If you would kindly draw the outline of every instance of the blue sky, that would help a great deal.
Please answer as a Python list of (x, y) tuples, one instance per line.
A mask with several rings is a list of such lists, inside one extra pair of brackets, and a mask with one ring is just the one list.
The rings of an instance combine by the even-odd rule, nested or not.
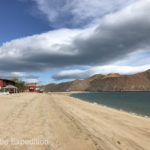
[(51, 29), (49, 25), (48, 26), (48, 21), (45, 19), (41, 20), (41, 19), (37, 17), (32, 17), (34, 16), (29, 13), (33, 8), (34, 4), (32, 1), (28, 1), (23, 3), (18, 0), (1, 0), (0, 3), (0, 20), (1, 18), (0, 25), (0, 45), (5, 42), (7, 42), (13, 39), (19, 38), (35, 34), (45, 32)]
[(75, 79), (82, 79), (98, 73), (103, 74), (113, 73), (128, 74), (132, 74), (150, 69), (150, 20), (148, 14), (150, 14), (150, 0), (77, 0), (9, 0), (1, 0), (0, 3), (0, 78), (8, 78), (17, 77), (26, 81), (27, 82), (36, 82), (40, 85), (55, 82), (69, 81)]

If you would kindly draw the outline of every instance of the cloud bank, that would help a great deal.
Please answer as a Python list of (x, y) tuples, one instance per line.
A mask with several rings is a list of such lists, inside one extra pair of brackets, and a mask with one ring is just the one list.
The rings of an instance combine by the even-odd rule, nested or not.
[(11, 79), (15, 78), (22, 79), (26, 82), (29, 83), (33, 83), (31, 82), (38, 83), (39, 82), (38, 77), (30, 74), (19, 72), (10, 72), (0, 71), (0, 78), (5, 79)]
[(85, 65), (91, 66), (106, 65), (121, 59), (125, 58), (135, 52), (140, 51), (150, 51), (150, 16), (149, 18), (150, 11), (150, 0), (143, 0), (138, 2), (134, 3), (127, 7), (119, 11), (105, 16), (99, 23), (85, 29), (62, 29), (46, 32), (48, 33), (39, 34), (19, 39), (13, 40), (9, 42), (3, 44), (0, 48), (0, 70), (4, 71), (19, 72), (36, 72), (45, 71), (57, 68), (65, 67), (69, 67), (77, 65)]
[(53, 76), (53, 79), (57, 80), (70, 79), (84, 79), (96, 74), (101, 74), (105, 75), (111, 73), (128, 74), (134, 74), (139, 72), (143, 72), (149, 69), (150, 69), (150, 65), (136, 66), (118, 66), (109, 65), (105, 66), (95, 67), (89, 69), (83, 70), (78, 69), (70, 70), (65, 70), (58, 73)]

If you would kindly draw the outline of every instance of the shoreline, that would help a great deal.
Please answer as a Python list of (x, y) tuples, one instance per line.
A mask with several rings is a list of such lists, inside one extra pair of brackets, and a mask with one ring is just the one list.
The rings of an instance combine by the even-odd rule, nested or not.
[[(75, 92), (72, 93), (72, 91), (69, 95), (68, 93), (68, 96), (75, 98), (79, 100), (87, 102), (93, 104), (99, 105), (104, 107), (113, 109), (118, 111), (127, 113), (141, 117), (148, 118), (150, 119), (150, 114), (149, 116), (147, 115), (143, 115), (139, 113), (139, 114), (134, 112), (128, 111), (122, 109), (118, 109), (113, 107), (101, 104), (93, 101), (94, 102), (90, 102), (90, 101), (79, 98), (72, 96), (70, 95), (75, 94), (79, 94), (77, 92), (73, 93)], [(78, 92), (81, 93), (101, 93), (99, 92)], [(109, 90), (108, 92), (110, 92)], [(127, 92), (126, 90), (125, 92)], [(131, 92), (130, 90), (129, 92)], [(135, 90), (134, 92), (136, 92)], [(147, 92), (146, 90), (145, 92)]]
[(133, 115), (139, 117), (146, 118), (150, 119), (150, 116), (146, 116), (138, 114), (133, 112), (129, 112), (124, 110), (111, 107), (110, 107), (106, 105), (100, 104), (95, 102), (91, 102), (78, 98), (74, 97), (70, 95), (67, 96), (71, 96), (69, 97), (73, 98), (80, 101), (87, 102), (87, 103), (92, 104), (103, 107), (107, 109), (111, 109), (116, 111), (125, 113), (131, 115)]
[(123, 112), (133, 115), (145, 118), (149, 118), (150, 120), (150, 116), (146, 116), (132, 112), (129, 112), (122, 109), (118, 109), (113, 107), (110, 107), (106, 105), (100, 104), (95, 102), (91, 102), (78, 98), (74, 97), (70, 95), (69, 96), (81, 101), (88, 102), (88, 103), (98, 105), (106, 108), (110, 108), (120, 112)]

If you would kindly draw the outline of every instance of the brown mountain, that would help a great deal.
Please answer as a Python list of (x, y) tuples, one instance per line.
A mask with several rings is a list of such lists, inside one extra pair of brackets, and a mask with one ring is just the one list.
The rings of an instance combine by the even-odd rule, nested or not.
[(150, 91), (150, 70), (144, 72), (131, 75), (121, 75), (116, 73), (114, 74), (102, 75), (98, 74), (86, 79), (82, 80), (77, 80), (70, 82), (65, 82), (58, 84), (50, 84), (45, 87), (45, 91), (48, 92), (56, 92), (75, 91), (90, 91), (94, 92), (101, 91)]

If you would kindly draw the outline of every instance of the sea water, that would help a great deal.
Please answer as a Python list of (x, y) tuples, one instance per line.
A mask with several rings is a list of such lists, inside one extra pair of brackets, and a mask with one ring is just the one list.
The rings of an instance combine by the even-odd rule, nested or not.
[(71, 94), (71, 96), (90, 102), (99, 104), (107, 106), (113, 108), (137, 114), (137, 115), (148, 116), (150, 117), (150, 92), (97, 92), (95, 93), (79, 93)]

